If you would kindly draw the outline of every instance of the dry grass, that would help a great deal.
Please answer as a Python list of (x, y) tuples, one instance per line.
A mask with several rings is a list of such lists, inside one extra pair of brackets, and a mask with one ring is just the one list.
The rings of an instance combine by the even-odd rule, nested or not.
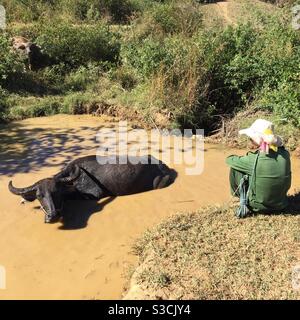
[(277, 215), (261, 215), (240, 220), (234, 217), (233, 208), (215, 207), (207, 207), (195, 213), (180, 214), (170, 218), (144, 235), (135, 246), (135, 252), (140, 258), (140, 263), (135, 276), (136, 281), (143, 289), (144, 295), (152, 298), (173, 299), (300, 299), (300, 292), (293, 290), (291, 280), (292, 267), (300, 262), (297, 252), (300, 239), (300, 215), (293, 214)]
[(277, 8), (275, 5), (257, 0), (231, 0), (227, 1), (220, 1), (216, 3), (209, 4), (201, 6), (201, 12), (203, 15), (203, 22), (204, 26), (208, 28), (212, 27), (213, 28), (217, 25), (221, 26), (234, 25), (241, 23), (250, 22), (254, 22), (255, 16), (252, 12), (262, 12), (272, 14), (276, 12)]
[(223, 118), (222, 123), (219, 129), (215, 133), (210, 136), (206, 137), (206, 141), (212, 143), (218, 143), (225, 144), (231, 147), (236, 148), (247, 148), (249, 140), (246, 136), (239, 136), (238, 131), (245, 128), (249, 127), (256, 119), (261, 118), (268, 120), (274, 123), (276, 132), (280, 136), (281, 136), (287, 149), (290, 151), (295, 151), (295, 153), (298, 157), (300, 154), (300, 148), (298, 143), (300, 135), (300, 130), (291, 124), (288, 119), (283, 119), (269, 112), (265, 112), (254, 106), (248, 107), (236, 114), (231, 118)]

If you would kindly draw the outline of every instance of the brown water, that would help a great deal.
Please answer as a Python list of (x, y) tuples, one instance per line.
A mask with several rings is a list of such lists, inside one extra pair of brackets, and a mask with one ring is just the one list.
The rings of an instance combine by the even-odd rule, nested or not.
[[(61, 222), (53, 224), (44, 224), (44, 215), (38, 208), (38, 201), (20, 205), (20, 198), (8, 192), (7, 185), (9, 180), (13, 179), (15, 185), (21, 187), (29, 185), (38, 180), (56, 173), (64, 162), (81, 155), (94, 154), (98, 145), (95, 141), (95, 135), (99, 128), (116, 125), (110, 119), (85, 116), (58, 116), (30, 119), (14, 123), (0, 130), (1, 151), (0, 160), (0, 215), (0, 264), (6, 268), (6, 290), (0, 290), (0, 299), (116, 299), (120, 298), (125, 283), (124, 272), (129, 265), (136, 263), (136, 259), (130, 252), (133, 241), (148, 228), (156, 224), (165, 218), (179, 211), (191, 211), (208, 204), (222, 203), (229, 200), (228, 169), (224, 162), (226, 156), (234, 151), (217, 146), (205, 144), (205, 162), (204, 171), (201, 175), (187, 176), (183, 165), (171, 165), (178, 171), (178, 177), (174, 184), (165, 189), (113, 199), (104, 199), (98, 203), (90, 201), (72, 203), (68, 205), (65, 225)], [(300, 162), (294, 159), (293, 164), (294, 178), (293, 187), (299, 186)]]

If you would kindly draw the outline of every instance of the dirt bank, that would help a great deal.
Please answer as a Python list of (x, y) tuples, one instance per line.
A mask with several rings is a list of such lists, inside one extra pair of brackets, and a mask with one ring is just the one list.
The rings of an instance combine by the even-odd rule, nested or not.
[[(178, 177), (175, 183), (168, 188), (136, 195), (104, 200), (97, 203), (87, 201), (68, 204), (65, 223), (44, 224), (44, 218), (36, 202), (20, 205), (20, 198), (10, 194), (7, 188), (8, 181), (12, 178), (16, 186), (27, 186), (40, 179), (56, 173), (64, 162), (81, 155), (95, 154), (98, 145), (95, 140), (95, 135), (100, 128), (116, 125), (110, 119), (85, 116), (68, 116), (60, 115), (47, 118), (35, 118), (13, 123), (6, 127), (1, 127), (0, 134), (1, 147), (0, 164), (0, 211), (1, 215), (0, 230), (0, 264), (6, 268), (7, 284), (6, 290), (0, 290), (0, 299), (35, 299), (117, 299), (121, 297), (125, 281), (123, 272), (129, 264), (136, 263), (136, 258), (130, 253), (132, 242), (147, 229), (175, 212), (195, 210), (204, 205), (221, 203), (229, 199), (229, 189), (227, 181), (228, 170), (224, 163), (225, 157), (232, 152), (221, 147), (205, 144), (205, 165), (203, 175), (187, 176), (183, 165), (170, 165), (178, 171)], [(293, 187), (300, 185), (300, 162), (293, 161), (294, 178)]]

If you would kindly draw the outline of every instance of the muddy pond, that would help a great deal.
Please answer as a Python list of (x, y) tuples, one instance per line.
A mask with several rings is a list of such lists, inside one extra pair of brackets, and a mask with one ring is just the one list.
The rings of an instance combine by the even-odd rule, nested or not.
[[(6, 290), (0, 290), (0, 299), (120, 299), (126, 282), (125, 273), (129, 266), (137, 263), (136, 258), (131, 252), (132, 243), (144, 232), (167, 217), (178, 212), (196, 210), (202, 206), (230, 201), (228, 178), (228, 169), (224, 162), (227, 155), (234, 153), (243, 154), (245, 151), (229, 150), (221, 146), (204, 144), (204, 169), (201, 175), (187, 175), (185, 165), (172, 163), (167, 164), (178, 172), (177, 180), (167, 188), (113, 199), (107, 198), (98, 202), (90, 201), (74, 201), (67, 204), (65, 221), (52, 224), (44, 224), (44, 215), (40, 209), (38, 201), (21, 205), (20, 198), (10, 193), (7, 187), (9, 180), (13, 180), (14, 184), (19, 187), (24, 187), (32, 184), (38, 180), (55, 174), (62, 168), (63, 164), (77, 157), (96, 153), (99, 145), (95, 138), (98, 131), (104, 128), (113, 128), (119, 124), (106, 117), (56, 115), (52, 117), (37, 118), (14, 122), (0, 129), (1, 152), (0, 157), (0, 264), (6, 268)], [(293, 159), (293, 189), (300, 184), (300, 160)]]

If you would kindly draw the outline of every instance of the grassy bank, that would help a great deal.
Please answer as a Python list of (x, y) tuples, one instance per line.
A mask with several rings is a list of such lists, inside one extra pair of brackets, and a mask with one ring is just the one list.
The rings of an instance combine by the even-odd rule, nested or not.
[[(300, 299), (299, 292), (293, 290), (291, 279), (292, 269), (299, 261), (299, 246), (300, 216), (298, 212), (291, 209), (290, 214), (278, 215), (261, 215), (240, 220), (235, 217), (233, 208), (215, 207), (208, 207), (193, 213), (179, 214), (168, 219), (155, 228), (147, 232), (135, 245), (134, 251), (139, 257), (139, 266), (134, 275), (134, 283), (131, 283), (131, 289), (135, 286), (140, 289), (134, 298), (173, 299)], [(134, 292), (129, 292), (128, 298), (134, 297)]]

